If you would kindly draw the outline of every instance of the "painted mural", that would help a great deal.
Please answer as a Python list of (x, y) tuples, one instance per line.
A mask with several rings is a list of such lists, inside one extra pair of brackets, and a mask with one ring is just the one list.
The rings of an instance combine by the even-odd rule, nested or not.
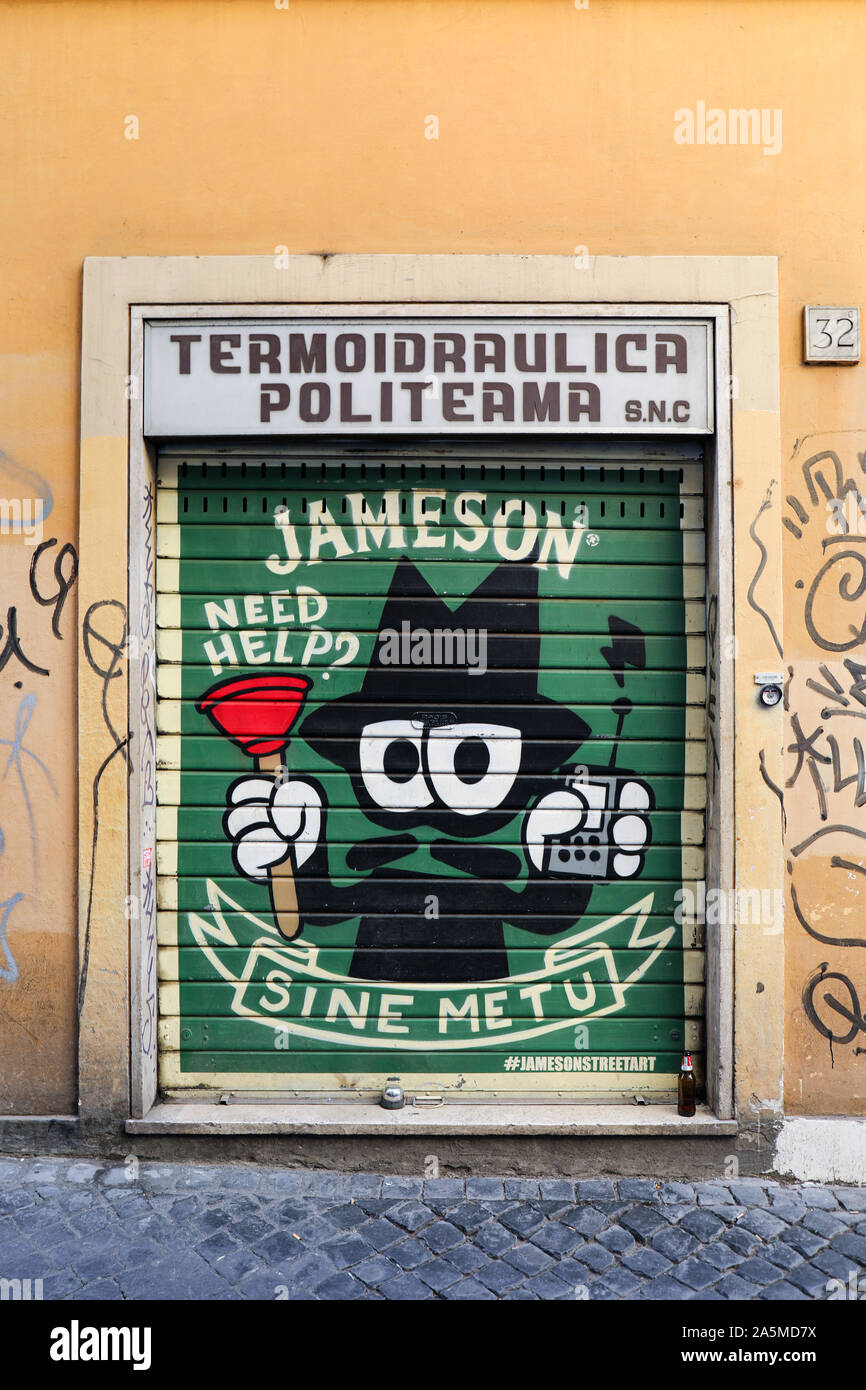
[(162, 743), (161, 851), (175, 856), (179, 994), (178, 1073), (370, 1074), (406, 1071), (454, 1078), (491, 1073), (580, 1073), (613, 1090), (636, 1091), (677, 1070), (686, 1028), (683, 928), (675, 912), (683, 879), (681, 824), (687, 798), (686, 709), (689, 650), (683, 594), (680, 470), (585, 470), (579, 487), (560, 470), (414, 466), (400, 487), (378, 468), (312, 465), (307, 470), (180, 466), (176, 487), (178, 526), (159, 528), (161, 565), (177, 564), (176, 628), (161, 633), (162, 725), (177, 731)]

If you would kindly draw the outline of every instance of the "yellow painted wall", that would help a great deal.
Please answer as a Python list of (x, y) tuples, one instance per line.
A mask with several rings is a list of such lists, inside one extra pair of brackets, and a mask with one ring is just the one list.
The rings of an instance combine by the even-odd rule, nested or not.
[[(858, 562), (852, 559), (845, 618), (839, 619), (838, 570), (821, 582), (818, 609), (835, 583), (837, 605), (807, 628), (804, 601), (825, 557), (826, 508), (811, 497), (803, 467), (814, 453), (835, 449), (846, 477), (862, 477), (858, 451), (866, 449), (865, 368), (802, 367), (799, 359), (802, 303), (862, 303), (864, 296), (866, 97), (861, 72), (866, 43), (866, 7), (854, 0), (592, 0), (580, 11), (570, 0), (357, 0), (291, 0), (284, 11), (267, 0), (48, 0), (0, 6), (0, 42), (6, 57), (0, 114), (3, 293), (0, 341), (0, 496), (31, 496), (44, 479), (53, 497), (35, 582), (43, 596), (53, 592), (53, 555), (77, 537), (77, 446), (81, 267), (86, 256), (354, 251), (646, 254), (778, 254), (781, 294), (783, 496), (796, 495), (811, 521), (784, 536), (785, 666), (792, 666), (785, 743), (795, 715), (823, 758), (835, 729), (845, 776), (854, 771), (856, 720), (823, 716), (830, 702), (806, 682), (828, 683), (822, 662), (857, 710), (844, 658), (866, 654), (823, 648), (832, 629), (864, 626)], [(53, 636), (51, 607), (36, 603), (27, 577), (35, 547), (0, 534), (3, 636), (14, 606), (22, 650), (49, 675), (28, 672), (12, 654), (0, 673), (0, 736), (23, 749), (0, 779), (0, 889), (7, 947), (0, 946), (0, 1114), (70, 1112), (75, 1108), (77, 849), (75, 681), (83, 643), (74, 588)], [(814, 776), (789, 753), (786, 848), (802, 914), (814, 932), (853, 941), (866, 935), (861, 873), (866, 815), (852, 785), (830, 793), (823, 823)], [(804, 1010), (802, 992), (823, 961), (866, 999), (866, 951), (819, 942), (788, 910), (786, 1104), (795, 1113), (859, 1112), (865, 1092), (857, 1039), (832, 1047)], [(675, 144), (674, 111), (698, 104), (782, 109), (782, 149)], [(810, 989), (813, 1012), (842, 1034), (848, 1026), (824, 996), (852, 1005), (839, 979)], [(761, 1047), (760, 998), (737, 997), (744, 1056)], [(108, 535), (81, 557), (94, 593), (107, 552), (124, 538)], [(103, 845), (108, 853), (123, 811), (112, 794)], [(847, 827), (801, 848), (826, 823)], [(815, 772), (832, 788), (831, 765), (818, 761)], [(92, 779), (80, 788), (87, 825)], [(780, 663), (767, 631), (766, 665)]]

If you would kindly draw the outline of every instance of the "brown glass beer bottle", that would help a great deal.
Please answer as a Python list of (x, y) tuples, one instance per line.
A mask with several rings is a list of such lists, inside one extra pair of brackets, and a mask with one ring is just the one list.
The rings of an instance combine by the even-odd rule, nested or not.
[(690, 1051), (686, 1052), (683, 1056), (678, 1082), (678, 1115), (690, 1118), (696, 1114), (696, 1086)]

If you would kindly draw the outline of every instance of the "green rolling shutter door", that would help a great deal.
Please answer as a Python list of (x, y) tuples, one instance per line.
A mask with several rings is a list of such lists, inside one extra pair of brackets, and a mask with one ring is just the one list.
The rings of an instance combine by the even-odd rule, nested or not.
[(244, 452), (162, 451), (159, 468), (158, 551), (159, 890), (161, 1083), (167, 1095), (201, 1087), (244, 1093), (378, 1093), (390, 1075), (412, 1088), (470, 1095), (671, 1098), (684, 1046), (703, 1064), (703, 959), (696, 928), (679, 922), (680, 890), (703, 877), (705, 779), (703, 479), (700, 446), (630, 443), (513, 448)]

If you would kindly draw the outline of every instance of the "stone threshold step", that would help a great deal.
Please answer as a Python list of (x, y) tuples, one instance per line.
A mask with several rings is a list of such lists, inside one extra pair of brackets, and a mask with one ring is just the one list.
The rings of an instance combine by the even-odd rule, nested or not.
[(431, 1108), (416, 1108), (408, 1103), (402, 1110), (386, 1111), (376, 1103), (340, 1102), (301, 1102), (276, 1103), (163, 1102), (155, 1104), (145, 1117), (126, 1121), (126, 1131), (131, 1134), (191, 1134), (199, 1135), (284, 1134), (361, 1135), (429, 1133), (467, 1135), (657, 1136), (712, 1137), (732, 1136), (738, 1133), (737, 1120), (717, 1118), (707, 1107), (699, 1107), (694, 1118), (680, 1118), (673, 1106), (535, 1104), (531, 1105), (462, 1103)]

